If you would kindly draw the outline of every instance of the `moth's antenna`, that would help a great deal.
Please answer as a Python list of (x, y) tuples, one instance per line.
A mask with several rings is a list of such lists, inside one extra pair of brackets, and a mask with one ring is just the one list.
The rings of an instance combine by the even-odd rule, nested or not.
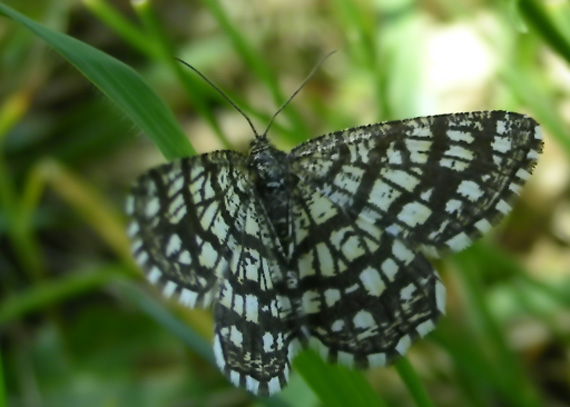
[(227, 101), (244, 117), (250, 126), (255, 136), (259, 138), (259, 136), (252, 122), (249, 117), (245, 114), (243, 110), (238, 107), (230, 98), (211, 81), (197, 69), (188, 63), (181, 59), (175, 58), (182, 63), (192, 70), (197, 74), (207, 83), (214, 89)]
[[(260, 137), (249, 117), (222, 91), (211, 81), (197, 69), (188, 63), (181, 59), (175, 58), (176, 59), (192, 70), (214, 89), (239, 112), (246, 120), (250, 126), (255, 136)], [(298, 88), (294, 92), (289, 98), (276, 112), (272, 117), (267, 127), (262, 136), (265, 137), (277, 116), (292, 100), (312, 77), (320, 66), (333, 54), (336, 53), (336, 50), (330, 52), (321, 59), (314, 67)]]
[(272, 117), (266, 129), (263, 134), (264, 137), (269, 130), (278, 114), (285, 108), (300, 91), (311, 78), (324, 62), (333, 54), (337, 52), (335, 49), (326, 55), (315, 65), (311, 71), (296, 90), (293, 93), (289, 98), (276, 112)]

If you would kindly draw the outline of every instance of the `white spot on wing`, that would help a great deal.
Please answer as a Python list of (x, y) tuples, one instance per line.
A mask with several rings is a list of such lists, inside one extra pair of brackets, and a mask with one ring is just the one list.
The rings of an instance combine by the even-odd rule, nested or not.
[(240, 386), (240, 380), (241, 376), (239, 372), (232, 370), (230, 372), (230, 381), (236, 386)]
[(445, 209), (446, 212), (451, 214), (455, 212), (457, 212), (461, 209), (463, 205), (461, 201), (455, 199), (451, 199), (447, 201)]
[(257, 296), (249, 294), (245, 296), (245, 319), (253, 322), (257, 323), (258, 321), (259, 306)]
[(135, 236), (140, 230), (140, 228), (137, 222), (136, 221), (132, 221), (129, 225), (127, 232), (128, 236), (131, 238)]
[(496, 123), (496, 130), (497, 134), (502, 135), (507, 131), (507, 127), (505, 121), (501, 120), (498, 120)]
[(436, 281), (436, 305), (439, 311), (443, 314), (445, 313), (446, 296), (446, 292), (445, 287), (440, 281)]
[(160, 210), (160, 202), (158, 197), (152, 197), (147, 203), (145, 207), (145, 216), (148, 218), (153, 218)]
[(408, 335), (404, 335), (399, 341), (395, 348), (397, 352), (401, 354), (402, 355), (404, 355), (411, 345), (411, 339)]
[[(332, 217), (336, 215), (337, 211), (334, 207), (330, 199), (326, 197), (319, 194), (313, 194), (311, 204), (309, 208), (312, 220), (318, 224), (322, 224), (323, 223)], [(356, 186), (354, 185), (345, 184), (347, 189), (356, 188)]]
[(162, 275), (162, 273), (158, 267), (154, 266), (150, 269), (150, 270), (147, 277), (148, 279), (152, 284), (156, 284), (158, 282)]
[(384, 291), (386, 287), (378, 271), (370, 267), (368, 267), (360, 274), (359, 278), (363, 284), (364, 288), (370, 295), (375, 296), (380, 296)]
[(471, 245), (472, 241), (471, 240), (464, 232), (460, 232), (446, 242), (447, 246), (450, 247), (451, 250), (456, 251), (460, 251)]
[(167, 281), (163, 289), (163, 294), (166, 298), (170, 298), (176, 290), (177, 289), (177, 285), (175, 282), (171, 281)]
[[(219, 333), (214, 336), (213, 347), (216, 362), (220, 370), (224, 371), (225, 365), (226, 365), (224, 356), (219, 337)], [(239, 385), (239, 376), (238, 379), (237, 383), (232, 380), (231, 380), (233, 384)]]
[(539, 153), (535, 150), (531, 149), (527, 154), (527, 158), (533, 160), (537, 160), (539, 156)]
[(474, 202), (481, 198), (484, 194), (478, 184), (472, 181), (467, 180), (463, 180), (457, 188), (457, 192), (461, 195), (467, 198), (471, 201)]
[(503, 200), (501, 200), (497, 203), (496, 208), (497, 210), (503, 214), (507, 214), (511, 211), (512, 207), (506, 202)]
[(184, 179), (182, 176), (178, 176), (178, 177), (175, 181), (171, 183), (167, 192), (168, 196), (172, 197), (181, 191), (184, 185)]
[(521, 189), (522, 191), (522, 186), (515, 183), (510, 183), (509, 186), (509, 190), (513, 192), (514, 194), (519, 195), (520, 195)]
[(135, 200), (133, 196), (131, 195), (129, 195), (126, 200), (125, 205), (125, 210), (128, 215), (132, 215), (134, 213), (135, 205)]
[(449, 147), (449, 148), (444, 154), (448, 156), (456, 157), (465, 160), (469, 161), (473, 160), (474, 156), (472, 151), (462, 147), (458, 145), (453, 145)]
[(333, 257), (325, 243), (319, 243), (316, 247), (318, 258), (320, 265), (320, 269), (323, 276), (334, 276), (335, 271), (333, 261)]
[(414, 127), (412, 130), (411, 135), (417, 137), (432, 137), (432, 133), (429, 127), (424, 126), (420, 124), (415, 125), (419, 127)]
[(492, 226), (488, 220), (484, 218), (476, 222), (474, 226), (482, 233), (484, 234), (491, 230)]
[(531, 174), (527, 171), (524, 169), (522, 168), (517, 171), (516, 176), (521, 179), (525, 181), (529, 179)]
[(148, 259), (149, 257), (147, 252), (145, 251), (140, 252), (135, 258), (138, 264), (140, 265), (144, 265)]
[(443, 158), (439, 161), (440, 166), (452, 169), (452, 170), (457, 171), (459, 172), (464, 171), (469, 167), (469, 163), (449, 158)]
[(419, 324), (416, 328), (416, 330), (421, 337), (423, 337), (433, 330), (435, 326), (432, 320), (427, 320)]
[(370, 367), (385, 366), (386, 364), (386, 357), (385, 353), (374, 353), (376, 354), (371, 354), (367, 356), (368, 362)]
[(230, 328), (229, 326), (230, 332), (230, 341), (237, 347), (242, 347), (243, 345), (243, 333), (235, 326), (231, 326)]
[(178, 194), (170, 203), (168, 211), (169, 219), (171, 223), (176, 224), (186, 215), (187, 211), (182, 194)]
[(166, 249), (166, 255), (169, 256), (176, 252), (180, 250), (182, 242), (180, 238), (177, 233), (172, 233), (168, 242)]
[(179, 298), (179, 302), (184, 305), (189, 307), (192, 308), (196, 306), (197, 297), (197, 293), (185, 288), (183, 288), (180, 294)]
[(302, 299), (302, 303), (303, 311), (308, 314), (317, 313), (320, 311), (320, 294), (315, 291), (310, 290), (303, 293)]
[(399, 220), (411, 227), (415, 227), (422, 224), (426, 222), (426, 221), (433, 212), (426, 206), (420, 203), (416, 202), (412, 202), (404, 205), (404, 206), (400, 212), (397, 216)]
[(413, 191), (420, 181), (418, 178), (406, 171), (402, 170), (388, 169), (386, 168), (380, 171), (380, 176), (394, 184), (399, 186), (409, 191)]
[(363, 169), (352, 166), (346, 165), (341, 172), (337, 174), (334, 180), (334, 184), (345, 192), (349, 195), (354, 195), (361, 183), (362, 178), (364, 173)]
[(331, 326), (331, 330), (334, 332), (339, 332), (343, 330), (345, 324), (343, 320), (339, 319), (335, 321), (334, 321)]
[(260, 382), (252, 377), (251, 376), (247, 376), (246, 379), (246, 388), (250, 391), (255, 394), (258, 392)]
[(202, 241), (201, 250), (199, 257), (199, 261), (202, 266), (213, 269), (216, 263), (217, 258), (219, 256), (214, 248), (211, 243), (206, 241)]
[[(410, 158), (412, 162), (419, 164), (424, 164), (427, 162), (429, 155), (428, 155), (432, 145), (432, 140), (420, 140), (408, 139), (404, 141), (410, 154)], [(431, 131), (430, 134), (431, 137)]]
[(268, 390), (270, 395), (279, 392), (281, 389), (281, 385), (279, 379), (279, 377), (273, 377), (268, 383)]
[(414, 291), (416, 290), (416, 286), (412, 283), (411, 283), (406, 286), (400, 290), (400, 299), (405, 302), (409, 301), (412, 299)]
[(330, 288), (326, 289), (324, 293), (325, 299), (327, 306), (331, 307), (332, 306), (337, 302), (339, 301), (341, 297), (340, 292), (338, 289)]
[(263, 348), (264, 352), (269, 353), (274, 351), (275, 349), (275, 340), (273, 334), (269, 332), (266, 332), (263, 336)]
[(338, 351), (337, 355), (337, 359), (338, 363), (348, 367), (353, 367), (354, 365), (354, 355), (343, 351)]
[(392, 252), (396, 258), (397, 258), (402, 261), (406, 264), (411, 261), (412, 261), (414, 257), (414, 253), (405, 246), (401, 241), (397, 240), (396, 239), (393, 243), (392, 248)]
[(425, 201), (429, 201), (431, 198), (434, 188), (431, 188), (425, 191), (420, 194), (421, 199), (422, 199)]
[(379, 209), (385, 210), (389, 208), (395, 199), (396, 199), (402, 194), (394, 188), (389, 185), (381, 179), (376, 180), (372, 189), (370, 193), (369, 201), (374, 203)]
[(469, 143), (473, 142), (474, 139), (471, 133), (463, 131), (455, 130), (448, 130), (446, 134), (449, 138), (451, 140), (455, 142), (464, 142)]
[(359, 289), (359, 285), (355, 283), (355, 284), (352, 285), (345, 289), (345, 293), (348, 294), (352, 292), (354, 292), (358, 290)]
[(190, 265), (192, 261), (189, 251), (185, 250), (179, 254), (179, 255), (178, 259), (179, 263), (186, 265)]
[(399, 269), (398, 265), (396, 264), (392, 258), (388, 258), (382, 263), (381, 268), (382, 271), (389, 281), (394, 281), (394, 278)]
[[(354, 316), (353, 321), (355, 328), (360, 329), (364, 329), (368, 330), (368, 329), (376, 327), (377, 325), (372, 315), (368, 311), (361, 310)], [(370, 332), (368, 336), (370, 336)]]
[(492, 148), (496, 151), (504, 154), (510, 151), (512, 147), (510, 138), (507, 137), (495, 136), (493, 141), (491, 145)]

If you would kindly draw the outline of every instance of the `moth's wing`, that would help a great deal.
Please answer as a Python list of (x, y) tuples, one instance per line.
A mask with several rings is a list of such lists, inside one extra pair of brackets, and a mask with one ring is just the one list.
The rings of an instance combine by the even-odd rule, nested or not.
[(137, 262), (145, 271), (150, 281), (160, 286), (166, 295), (178, 294), (179, 300), (190, 307), (215, 304), (214, 314), (215, 326), (214, 349), (217, 363), (232, 383), (258, 394), (274, 393), (284, 386), (288, 377), (290, 328), (281, 314), (285, 311), (275, 290), (274, 282), (279, 280), (282, 273), (276, 241), (263, 209), (253, 194), (254, 189), (244, 156), (230, 151), (220, 151), (173, 162), (149, 171), (136, 182), (127, 203), (127, 212), (132, 217), (128, 232), (133, 242), (133, 253)]
[(239, 166), (245, 157), (232, 152), (222, 151), (183, 159), (149, 170), (136, 181), (127, 200), (126, 210), (131, 219), (128, 230), (132, 243), (133, 256), (152, 283), (157, 284), (168, 298), (176, 293), (180, 301), (189, 307), (210, 306), (215, 297), (219, 281), (228, 270), (232, 252), (238, 244), (242, 231), (232, 227), (235, 218), (241, 210), (242, 192), (235, 185), (242, 175)]
[(282, 249), (278, 246), (277, 239), (267, 219), (263, 208), (257, 199), (252, 198), (243, 207), (239, 215), (234, 222), (234, 226), (243, 230), (242, 238), (233, 254), (230, 264), (230, 272), (222, 282), (219, 299), (215, 306), (215, 329), (214, 348), (220, 367), (235, 385), (243, 387), (256, 394), (266, 396), (280, 391), (287, 384), (292, 354), (290, 344), (293, 333), (290, 304), (287, 298), (282, 296), (285, 272), (283, 261)]
[(513, 200), (529, 177), (542, 149), (542, 141), (538, 124), (531, 118), (520, 114), (501, 111), (478, 112), (450, 114), (375, 124), (332, 133), (309, 141), (295, 148), (289, 155), (292, 171), (337, 204), (351, 217), (359, 217), (379, 227), (392, 236), (403, 240), (411, 247), (419, 247), (432, 257), (448, 251), (460, 251), (486, 232), (510, 211)]
[(356, 367), (380, 366), (389, 363), (398, 355), (403, 355), (414, 340), (426, 334), (432, 330), (438, 317), (443, 313), (445, 304), (445, 290), (433, 268), (423, 255), (409, 247), (407, 243), (385, 232), (362, 218), (353, 219), (344, 213), (344, 209), (308, 185), (301, 182), (296, 188), (293, 210), (293, 231), (294, 251), (291, 257), (299, 271), (299, 290), (301, 298), (301, 331), (309, 337), (309, 344), (318, 349), (330, 361)]

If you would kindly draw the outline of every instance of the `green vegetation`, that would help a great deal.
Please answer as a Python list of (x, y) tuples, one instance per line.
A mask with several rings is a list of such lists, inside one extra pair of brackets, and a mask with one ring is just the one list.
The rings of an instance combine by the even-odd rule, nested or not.
[[(119, 8), (109, 0), (74, 2), (20, 0), (0, 3), (0, 333), (0, 406), (343, 406), (491, 406), (536, 407), (565, 405), (570, 399), (570, 204), (568, 197), (570, 154), (569, 113), (570, 7), (565, 3), (530, 0), (493, 2), (407, 1), (254, 2), (209, 0), (186, 2), (133, 0)], [(251, 132), (246, 122), (214, 90), (174, 58), (186, 60), (212, 80), (254, 120), (260, 130), (323, 55), (338, 49), (278, 118), (269, 136), (284, 149), (319, 134), (365, 123), (452, 111), (501, 109), (526, 112), (542, 123), (548, 145), (536, 172), (512, 214), (494, 232), (468, 250), (436, 263), (448, 291), (448, 311), (435, 332), (417, 344), (396, 366), (359, 372), (327, 364), (310, 351), (296, 357), (290, 385), (280, 395), (260, 400), (228, 384), (215, 366), (210, 341), (212, 322), (209, 311), (189, 310), (163, 298), (145, 281), (130, 257), (122, 205), (130, 183), (143, 171), (156, 163), (218, 148), (245, 149)]]

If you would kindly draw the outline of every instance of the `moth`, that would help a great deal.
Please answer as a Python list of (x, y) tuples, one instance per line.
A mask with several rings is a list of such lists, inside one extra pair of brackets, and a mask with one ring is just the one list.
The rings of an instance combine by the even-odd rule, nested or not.
[(213, 307), (215, 328), (213, 348), (218, 366), (232, 383), (258, 395), (272, 395), (287, 384), (293, 355), (305, 347), (317, 348), (327, 361), (360, 368), (385, 365), (404, 353), (415, 340), (433, 330), (445, 307), (445, 289), (428, 259), (464, 249), (498, 223), (509, 211), (535, 166), (543, 145), (539, 124), (527, 115), (503, 111), (456, 113), (379, 123), (334, 132), (306, 141), (289, 152), (280, 151), (269, 142), (266, 131), (259, 136), (248, 117), (239, 109), (255, 132), (247, 154), (224, 150), (181, 159), (147, 171), (134, 184), (126, 204), (133, 255), (151, 283), (158, 285), (167, 297), (173, 296), (189, 307)]

